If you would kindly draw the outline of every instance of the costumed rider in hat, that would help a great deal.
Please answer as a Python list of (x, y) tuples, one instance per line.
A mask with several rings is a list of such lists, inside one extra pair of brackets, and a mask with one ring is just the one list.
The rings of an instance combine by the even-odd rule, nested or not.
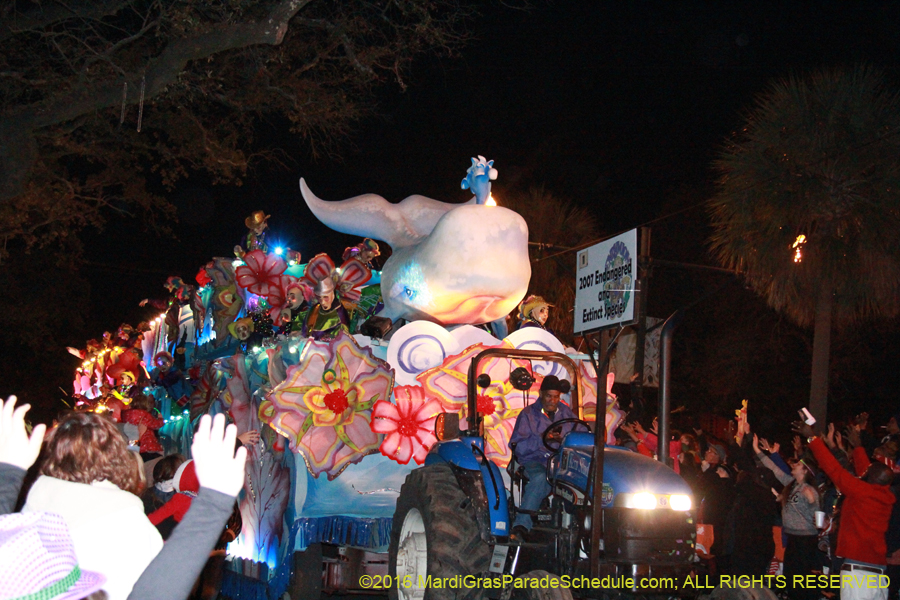
[(154, 384), (165, 388), (172, 399), (182, 406), (189, 402), (190, 390), (185, 378), (183, 372), (175, 367), (175, 358), (168, 351), (160, 351), (154, 356), (152, 361), (153, 367), (150, 373), (151, 380)]
[(555, 335), (552, 329), (546, 326), (549, 315), (549, 309), (554, 306), (540, 296), (534, 295), (530, 295), (519, 305), (519, 324), (516, 330), (531, 327), (537, 327)]
[(281, 313), (282, 333), (287, 334), (294, 332), (300, 333), (305, 318), (310, 308), (304, 292), (308, 293), (309, 287), (299, 282), (293, 282), (286, 288), (285, 292), (286, 298), (284, 307)]
[(266, 237), (267, 221), (271, 215), (266, 215), (264, 211), (256, 211), (245, 219), (245, 225), (249, 230), (244, 241), (244, 245), (235, 245), (234, 252), (238, 258), (242, 258), (246, 252), (258, 249), (268, 254), (268, 246), (266, 242)]
[[(519, 414), (509, 443), (517, 460), (523, 467), (528, 480), (523, 493), (520, 508), (524, 510), (537, 511), (543, 499), (549, 495), (551, 489), (547, 479), (547, 464), (552, 453), (543, 444), (542, 435), (552, 423), (569, 418), (576, 418), (571, 409), (561, 401), (561, 395), (569, 392), (571, 385), (567, 380), (559, 380), (555, 375), (548, 375), (543, 380), (540, 387), (540, 399), (526, 407)], [(522, 539), (532, 526), (532, 517), (520, 511), (516, 516), (511, 533), (511, 538)], [(573, 424), (569, 423), (556, 428), (548, 434), (548, 441), (560, 442), (563, 436), (572, 430)]]
[(117, 383), (114, 393), (120, 400), (127, 398), (132, 399), (140, 393), (147, 378), (145, 371), (136, 352), (129, 350), (118, 357), (118, 361), (106, 368), (106, 375)]
[(333, 277), (326, 276), (317, 283), (314, 289), (316, 302), (306, 315), (302, 328), (302, 336), (307, 337), (312, 337), (317, 340), (323, 340), (333, 339), (342, 329), (349, 331), (350, 315), (340, 299)]
[(373, 240), (369, 238), (365, 238), (362, 242), (355, 246), (346, 248), (342, 256), (344, 262), (353, 258), (358, 258), (366, 267), (373, 268), (372, 261), (381, 254), (378, 244)]
[(242, 351), (246, 353), (247, 350), (261, 345), (262, 341), (262, 335), (255, 331), (255, 324), (251, 316), (245, 316), (229, 324), (227, 328), (230, 335), (240, 343)]

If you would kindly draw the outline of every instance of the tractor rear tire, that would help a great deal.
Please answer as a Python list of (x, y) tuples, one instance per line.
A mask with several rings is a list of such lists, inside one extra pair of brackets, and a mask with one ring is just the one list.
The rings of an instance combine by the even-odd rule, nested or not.
[[(491, 547), (482, 540), (475, 508), (460, 488), (449, 465), (441, 463), (412, 470), (403, 484), (394, 514), (389, 552), (389, 576), (393, 584), (389, 590), (390, 600), (473, 600), (484, 597), (481, 587), (468, 586), (460, 581), (467, 575), (479, 576), (488, 570), (491, 554)], [(432, 582), (429, 587), (422, 586), (430, 576)]]
[[(511, 600), (572, 600), (573, 596), (568, 588), (559, 587), (560, 578), (544, 570), (535, 570), (522, 575), (518, 579), (518, 583), (523, 587), (514, 587), (512, 591)], [(557, 587), (554, 587), (549, 583), (555, 579)], [(530, 580), (537, 580), (533, 588)]]

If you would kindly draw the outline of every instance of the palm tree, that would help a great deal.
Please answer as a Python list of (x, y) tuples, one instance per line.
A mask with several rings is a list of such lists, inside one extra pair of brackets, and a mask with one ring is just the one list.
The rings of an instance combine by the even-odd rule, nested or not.
[(548, 324), (562, 341), (571, 343), (573, 336), (573, 317), (575, 290), (575, 258), (573, 252), (561, 253), (561, 249), (570, 248), (598, 239), (599, 235), (595, 219), (587, 209), (575, 205), (571, 201), (558, 198), (541, 186), (522, 193), (511, 193), (499, 199), (500, 204), (517, 212), (525, 219), (529, 229), (529, 251), (532, 269), (532, 275), (528, 294), (539, 294), (553, 304)]
[(814, 325), (810, 409), (821, 423), (827, 412), (828, 372), (831, 330), (869, 319), (895, 317), (900, 309), (900, 97), (886, 86), (883, 72), (869, 66), (824, 69), (804, 77), (790, 77), (771, 84), (748, 114), (746, 125), (728, 141), (716, 164), (721, 176), (716, 194), (710, 201), (713, 228), (712, 249), (723, 266), (742, 271), (752, 288), (772, 306), (803, 326)]

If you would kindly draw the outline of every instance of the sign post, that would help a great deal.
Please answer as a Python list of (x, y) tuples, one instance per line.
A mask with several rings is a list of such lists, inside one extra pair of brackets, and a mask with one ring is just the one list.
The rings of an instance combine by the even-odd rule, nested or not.
[[(637, 230), (632, 230), (577, 252), (575, 309), (573, 319), (575, 334), (581, 334), (588, 340), (588, 332), (631, 324), (637, 316), (635, 312), (636, 290), (635, 282), (638, 275), (638, 259), (640, 251), (637, 244)], [(602, 503), (596, 490), (603, 488), (604, 461), (606, 436), (605, 417), (605, 397), (601, 391), (605, 375), (597, 370), (597, 404), (592, 476), (595, 500), (592, 504), (591, 546), (599, 558), (603, 532)], [(600, 577), (600, 560), (591, 560), (591, 577)], [(598, 335), (598, 354), (604, 352)], [(594, 365), (598, 370), (600, 355)], [(592, 358), (594, 354), (588, 342)]]

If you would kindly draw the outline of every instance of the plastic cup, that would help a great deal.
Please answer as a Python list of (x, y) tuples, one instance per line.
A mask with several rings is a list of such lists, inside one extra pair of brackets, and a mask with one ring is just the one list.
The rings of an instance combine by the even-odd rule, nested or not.
[(826, 515), (824, 511), (815, 511), (814, 515), (815, 517), (815, 522), (816, 528), (821, 529), (825, 528), (825, 517)]

